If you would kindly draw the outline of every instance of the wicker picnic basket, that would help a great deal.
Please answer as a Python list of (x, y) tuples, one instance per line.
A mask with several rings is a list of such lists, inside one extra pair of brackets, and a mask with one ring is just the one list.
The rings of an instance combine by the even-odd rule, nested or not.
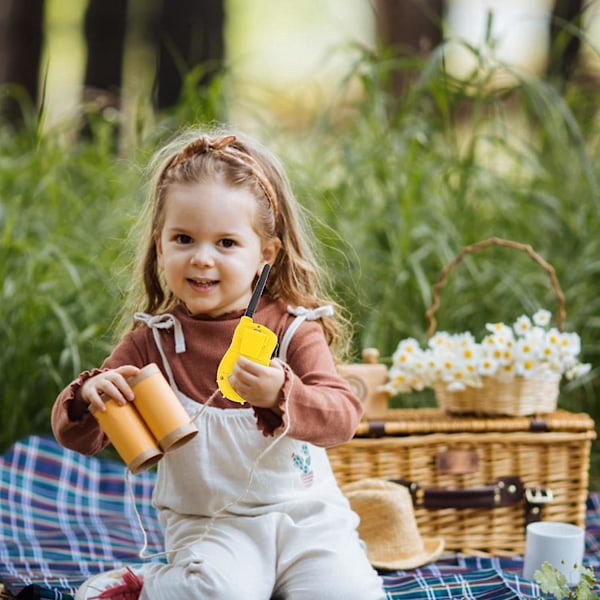
[(587, 415), (558, 410), (540, 417), (492, 417), (452, 416), (437, 408), (391, 409), (383, 421), (363, 421), (351, 442), (327, 450), (337, 480), (340, 485), (372, 477), (394, 480), (408, 487), (412, 494), (419, 530), (423, 536), (444, 537), (446, 549), (472, 555), (510, 555), (524, 552), (525, 526), (535, 520), (562, 521), (584, 526), (588, 484), (591, 444), (596, 435), (593, 420)]
[[(519, 416), (550, 413), (556, 409), (559, 393), (561, 374), (547, 370), (528, 378), (519, 376), (506, 380), (500, 380), (493, 377), (482, 377), (482, 387), (469, 387), (461, 391), (449, 390), (442, 383), (433, 387), (439, 407), (451, 414), (465, 414)], [(426, 313), (429, 323), (427, 337), (432, 338), (436, 328), (435, 314), (440, 305), (440, 291), (446, 284), (448, 276), (467, 254), (474, 253), (493, 245), (500, 246), (526, 252), (548, 275), (557, 299), (557, 309), (556, 320), (558, 331), (563, 331), (566, 313), (564, 295), (557, 279), (554, 268), (528, 245), (499, 238), (491, 238), (466, 247), (441, 271), (439, 278), (433, 289), (431, 306)]]

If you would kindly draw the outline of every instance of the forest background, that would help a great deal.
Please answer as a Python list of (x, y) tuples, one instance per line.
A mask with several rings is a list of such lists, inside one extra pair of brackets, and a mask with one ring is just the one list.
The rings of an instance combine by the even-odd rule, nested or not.
[[(598, 2), (582, 3), (582, 13), (574, 22), (559, 21), (558, 48), (578, 40), (578, 61), (558, 69), (549, 52), (550, 2), (454, 2), (444, 16), (442, 43), (423, 43), (405, 52), (383, 40), (374, 5), (356, 0), (318, 2), (319, 10), (303, 8), (294, 2), (227, 2), (226, 55), (220, 72), (205, 82), (205, 64), (187, 69), (179, 102), (160, 112), (152, 107), (148, 49), (131, 34), (122, 102), (106, 108), (80, 101), (83, 48), (78, 26), (85, 6), (57, 0), (48, 3), (43, 92), (37, 103), (23, 100), (23, 127), (0, 130), (0, 307), (0, 355), (2, 424), (0, 450), (27, 434), (49, 432), (49, 410), (58, 391), (82, 370), (99, 365), (113, 344), (114, 321), (128, 283), (128, 270), (134, 239), (128, 236), (145, 195), (143, 167), (151, 153), (180, 127), (192, 123), (228, 123), (257, 135), (282, 157), (300, 201), (307, 207), (336, 298), (346, 307), (355, 329), (353, 348), (355, 360), (364, 347), (376, 347), (387, 364), (399, 341), (410, 336), (426, 343), (427, 311), (439, 273), (465, 245), (494, 236), (529, 244), (554, 267), (565, 296), (566, 329), (582, 336), (582, 359), (593, 366), (584, 379), (563, 384), (559, 404), (565, 409), (588, 412), (600, 424), (600, 88)], [(466, 258), (443, 289), (437, 329), (472, 332), (479, 338), (487, 321), (507, 322), (543, 307), (556, 314), (557, 298), (546, 276), (527, 256), (497, 248)], [(436, 400), (428, 393), (395, 397), (396, 406), (429, 406)], [(591, 485), (600, 488), (600, 450), (594, 449)], [(508, 16), (501, 6), (527, 5), (527, 11)], [(82, 120), (86, 123), (86, 136), (80, 136)]]

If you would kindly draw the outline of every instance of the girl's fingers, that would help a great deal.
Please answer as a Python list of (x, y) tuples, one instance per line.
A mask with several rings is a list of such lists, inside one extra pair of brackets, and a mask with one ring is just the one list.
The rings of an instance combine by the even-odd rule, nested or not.
[(267, 366), (255, 362), (239, 356), (229, 380), (234, 390), (249, 403), (260, 407), (272, 408), (276, 406), (285, 377), (283, 368), (279, 362), (274, 360)]
[(97, 393), (92, 393), (90, 396), (90, 401), (88, 404), (89, 411), (93, 408), (100, 411), (104, 411), (105, 409), (104, 401), (102, 399)]
[(248, 359), (240, 355), (234, 367), (234, 372), (237, 370), (240, 375), (245, 373), (256, 377), (261, 375), (265, 370), (265, 366), (253, 361)]
[(139, 368), (131, 366), (124, 366), (98, 375), (88, 380), (84, 385), (82, 389), (82, 395), (85, 401), (99, 410), (104, 410), (104, 402), (107, 397), (112, 399), (121, 404), (134, 399), (134, 394), (128, 382), (127, 378), (137, 375), (139, 372)]
[(121, 366), (113, 370), (118, 373), (124, 377), (127, 378), (133, 377), (138, 375), (140, 371), (140, 368), (130, 365)]
[(99, 394), (103, 394), (114, 400), (120, 404), (124, 404), (125, 402), (133, 400), (133, 392), (124, 378), (118, 376), (115, 380), (109, 379), (105, 379), (97, 384), (96, 390)]

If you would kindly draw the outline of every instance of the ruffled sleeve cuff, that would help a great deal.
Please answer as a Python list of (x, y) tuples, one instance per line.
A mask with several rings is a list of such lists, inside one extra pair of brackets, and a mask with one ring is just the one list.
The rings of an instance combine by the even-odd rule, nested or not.
[(85, 454), (93, 454), (105, 447), (108, 443), (108, 439), (102, 431), (93, 415), (88, 411), (79, 419), (72, 419), (69, 413), (69, 408), (82, 384), (92, 377), (106, 370), (97, 368), (92, 370), (84, 372), (63, 391), (55, 403), (52, 413), (52, 430), (57, 440), (64, 446)]
[(71, 403), (75, 398), (78, 392), (86, 381), (99, 374), (106, 371), (108, 369), (95, 368), (91, 370), (82, 372), (79, 377), (69, 385), (62, 398), (62, 402), (61, 403), (64, 408), (68, 420), (73, 423), (87, 420), (88, 416), (92, 416), (89, 412), (84, 415), (82, 419), (72, 419), (69, 415), (69, 408)]

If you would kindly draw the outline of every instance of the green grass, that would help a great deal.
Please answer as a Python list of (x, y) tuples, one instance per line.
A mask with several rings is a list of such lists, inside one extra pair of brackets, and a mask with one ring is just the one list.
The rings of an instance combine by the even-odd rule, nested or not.
[[(599, 89), (572, 86), (565, 97), (545, 81), (515, 73), (513, 83), (502, 88), (490, 86), (501, 67), (491, 67), (483, 60), (467, 81), (455, 81), (444, 73), (441, 49), (424, 65), (409, 64), (354, 46), (355, 63), (333, 101), (300, 131), (282, 120), (258, 122), (255, 127), (284, 160), (299, 198), (309, 208), (336, 296), (347, 308), (356, 328), (353, 346), (356, 356), (364, 346), (376, 346), (387, 360), (400, 339), (413, 336), (424, 342), (432, 288), (442, 268), (466, 245), (493, 235), (529, 244), (555, 268), (566, 298), (567, 329), (581, 334), (584, 359), (595, 367), (584, 381), (563, 387), (560, 404), (571, 410), (584, 410), (600, 421), (599, 379), (600, 357), (600, 216)], [(125, 240), (144, 193), (141, 168), (152, 149), (178, 126), (194, 121), (226, 120), (227, 75), (204, 94), (188, 93), (177, 111), (135, 124), (135, 155), (115, 156), (111, 125), (98, 121), (93, 142), (70, 143), (55, 132), (40, 134), (33, 126), (21, 135), (0, 134), (0, 251), (2, 326), (0, 364), (3, 419), (0, 449), (26, 434), (49, 431), (49, 412), (58, 391), (82, 370), (98, 365), (110, 349), (112, 325), (126, 285), (130, 249)], [(442, 292), (438, 329), (480, 333), (487, 321), (512, 322), (518, 315), (544, 307), (554, 312), (557, 300), (545, 273), (524, 254), (501, 248), (492, 248), (463, 260)], [(420, 77), (402, 93), (394, 92), (390, 79), (396, 68), (416, 69)], [(432, 401), (431, 397), (413, 396), (396, 400), (406, 404)]]
[(118, 305), (123, 278), (120, 272), (123, 250), (123, 237), (130, 225), (135, 201), (136, 178), (101, 145), (87, 144), (68, 149), (53, 142), (50, 135), (34, 144), (27, 138), (2, 139), (2, 181), (3, 199), (0, 205), (1, 246), (0, 255), (2, 321), (0, 325), (2, 345), (0, 367), (3, 374), (0, 390), (0, 400), (4, 417), (0, 441), (2, 446), (29, 432), (47, 431), (52, 396), (79, 372), (101, 361), (109, 349), (111, 316)]

